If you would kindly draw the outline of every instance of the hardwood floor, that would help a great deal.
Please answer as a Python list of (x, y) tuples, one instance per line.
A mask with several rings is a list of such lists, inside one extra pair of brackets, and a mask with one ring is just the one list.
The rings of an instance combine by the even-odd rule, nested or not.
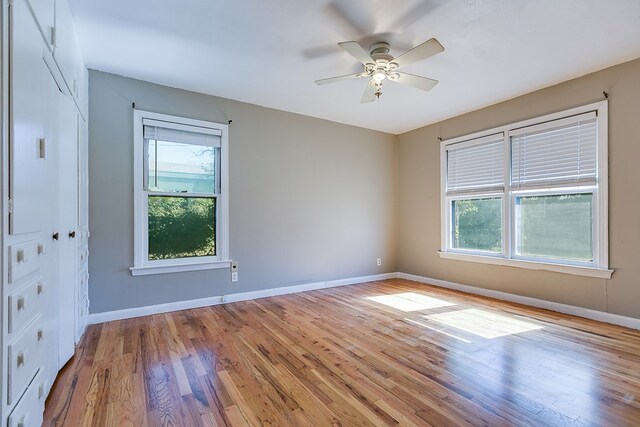
[(640, 332), (628, 329), (396, 279), (242, 302), (100, 324), (89, 327), (75, 355), (59, 376), (47, 402), (44, 425), (107, 426), (289, 425), (293, 426), (366, 425), (640, 425)]

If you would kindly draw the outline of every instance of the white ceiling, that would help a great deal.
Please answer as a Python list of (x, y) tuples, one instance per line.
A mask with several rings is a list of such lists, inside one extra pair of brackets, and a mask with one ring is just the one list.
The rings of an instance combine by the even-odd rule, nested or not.
[[(200, 0), (70, 0), (87, 67), (157, 83), (396, 134), (479, 108), (640, 56), (640, 0), (634, 0)], [(340, 41), (357, 40), (367, 49), (371, 42), (379, 40), (391, 42), (394, 55), (435, 36), (446, 49), (443, 53), (407, 67), (404, 71), (437, 79), (441, 82), (429, 93), (395, 83), (386, 83), (379, 102), (359, 104), (367, 82), (363, 79), (318, 86), (312, 82), (317, 79), (361, 71), (356, 61), (335, 44)]]

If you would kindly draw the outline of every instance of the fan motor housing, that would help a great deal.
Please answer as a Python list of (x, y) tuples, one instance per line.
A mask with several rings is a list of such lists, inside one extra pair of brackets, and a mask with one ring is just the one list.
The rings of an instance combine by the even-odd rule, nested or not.
[(370, 46), (370, 54), (371, 58), (375, 60), (376, 62), (381, 61), (390, 62), (395, 58), (389, 54), (390, 46), (387, 42), (376, 42)]

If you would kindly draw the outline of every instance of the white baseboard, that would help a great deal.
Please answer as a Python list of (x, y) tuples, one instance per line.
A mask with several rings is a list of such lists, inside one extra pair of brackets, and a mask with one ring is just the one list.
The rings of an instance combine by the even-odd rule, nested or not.
[(404, 279), (440, 287), (488, 297), (554, 311), (562, 313), (636, 329), (640, 329), (640, 319), (574, 306), (528, 297), (492, 290), (436, 279), (403, 273), (396, 273), (396, 278)]
[(188, 309), (222, 304), (232, 302), (251, 300), (261, 298), (362, 283), (397, 278), (408, 280), (445, 288), (540, 308), (640, 330), (640, 319), (559, 303), (461, 284), (443, 280), (397, 272), (312, 283), (225, 295), (209, 297), (200, 299), (174, 302), (99, 313), (90, 314), (88, 323), (92, 324)]
[(387, 273), (382, 274), (327, 281), (310, 283), (306, 284), (253, 291), (191, 300), (174, 302), (141, 307), (90, 314), (88, 319), (89, 324), (95, 324), (104, 322), (138, 317), (155, 314), (222, 304), (225, 303), (250, 300), (267, 297), (335, 287), (381, 280), (391, 279), (397, 277), (397, 273)]

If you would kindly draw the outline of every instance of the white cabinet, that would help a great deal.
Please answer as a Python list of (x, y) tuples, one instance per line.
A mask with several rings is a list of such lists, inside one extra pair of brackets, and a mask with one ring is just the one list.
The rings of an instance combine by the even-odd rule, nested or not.
[[(72, 355), (86, 325), (88, 314), (88, 243), (87, 112), (88, 80), (73, 27), (70, 10), (66, 0), (3, 0), (1, 21), (2, 40), (7, 40), (9, 49), (2, 49), (2, 89), (2, 110), (10, 113), (2, 115), (2, 157), (2, 181), (10, 184), (0, 187), (3, 200), (9, 200), (1, 217), (3, 254), (0, 315), (2, 371), (0, 375), (0, 426), (36, 426), (41, 424), (45, 398), (59, 369)], [(55, 27), (53, 47), (46, 27)]]

